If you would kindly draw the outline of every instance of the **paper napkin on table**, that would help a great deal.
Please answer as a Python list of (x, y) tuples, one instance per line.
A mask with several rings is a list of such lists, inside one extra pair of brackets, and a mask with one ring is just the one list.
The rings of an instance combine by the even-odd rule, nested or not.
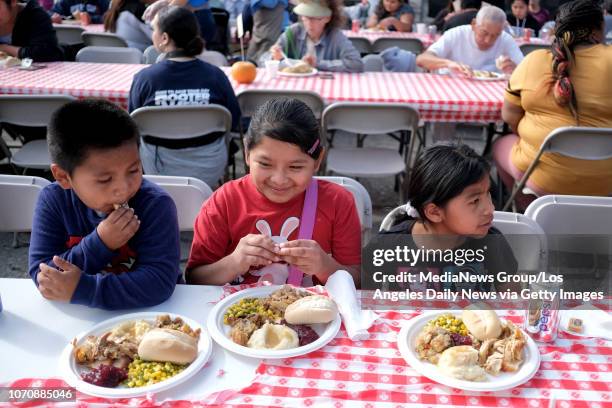
[(362, 310), (359, 306), (356, 289), (353, 278), (346, 270), (338, 270), (328, 278), (325, 288), (338, 307), (348, 335), (351, 340), (356, 341), (367, 339), (369, 337), (368, 330), (379, 316), (371, 310)]

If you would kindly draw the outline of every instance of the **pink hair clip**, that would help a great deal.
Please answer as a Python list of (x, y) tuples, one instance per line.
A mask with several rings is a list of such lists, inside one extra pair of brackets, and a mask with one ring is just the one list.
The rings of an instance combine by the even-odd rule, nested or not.
[(319, 145), (320, 141), (321, 140), (317, 139), (311, 148), (307, 151), (309, 155), (312, 155), (316, 149)]

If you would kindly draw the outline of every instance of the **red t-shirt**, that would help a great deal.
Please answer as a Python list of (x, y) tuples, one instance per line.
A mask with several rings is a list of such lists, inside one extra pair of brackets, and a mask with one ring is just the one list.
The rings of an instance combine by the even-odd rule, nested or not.
[[(232, 253), (242, 238), (249, 234), (261, 234), (256, 227), (257, 220), (265, 220), (270, 228), (273, 236), (279, 236), (284, 222), (291, 217), (301, 218), (305, 192), (295, 197), (287, 203), (279, 204), (271, 201), (258, 191), (250, 176), (246, 175), (240, 179), (226, 183), (213, 194), (203, 206), (195, 222), (193, 242), (187, 268), (188, 270), (200, 265), (213, 263)], [(353, 197), (351, 193), (337, 184), (318, 179), (318, 198), (316, 216), (312, 239), (316, 241), (326, 253), (331, 254), (336, 261), (343, 265), (359, 265), (361, 261), (361, 227)], [(288, 241), (297, 239), (299, 227), (294, 229), (288, 237)], [(247, 282), (255, 280), (245, 276)]]

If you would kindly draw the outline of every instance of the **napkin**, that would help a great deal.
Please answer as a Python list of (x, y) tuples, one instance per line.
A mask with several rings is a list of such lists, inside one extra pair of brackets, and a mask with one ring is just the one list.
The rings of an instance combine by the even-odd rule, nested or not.
[(361, 310), (358, 301), (356, 288), (352, 277), (346, 270), (338, 270), (328, 278), (325, 288), (338, 307), (348, 335), (351, 340), (356, 341), (364, 340), (369, 337), (368, 330), (379, 316), (371, 310)]

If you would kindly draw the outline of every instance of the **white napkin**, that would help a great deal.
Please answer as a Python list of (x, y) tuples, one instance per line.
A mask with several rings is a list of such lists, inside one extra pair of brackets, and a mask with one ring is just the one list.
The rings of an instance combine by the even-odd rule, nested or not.
[(379, 316), (371, 310), (361, 310), (358, 303), (356, 288), (352, 277), (346, 270), (338, 270), (329, 277), (325, 286), (330, 296), (336, 303), (343, 320), (348, 335), (351, 340), (356, 341), (364, 340), (369, 337), (368, 330)]

